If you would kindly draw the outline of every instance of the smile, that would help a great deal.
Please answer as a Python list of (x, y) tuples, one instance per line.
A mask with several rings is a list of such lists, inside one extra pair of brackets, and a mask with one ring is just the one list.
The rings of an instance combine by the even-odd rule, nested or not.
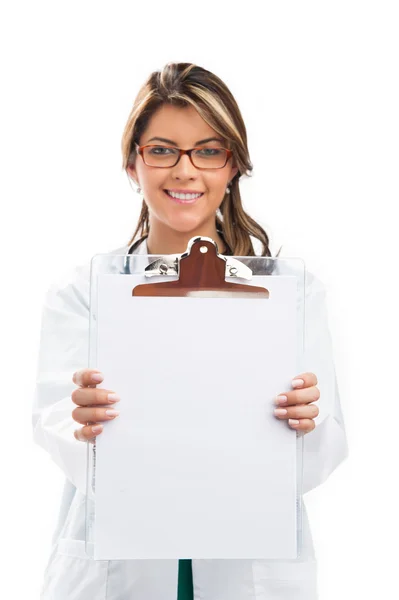
[(192, 204), (196, 202), (203, 194), (204, 193), (188, 194), (179, 194), (172, 192), (167, 191), (169, 190), (164, 190), (164, 191), (169, 198), (181, 204)]

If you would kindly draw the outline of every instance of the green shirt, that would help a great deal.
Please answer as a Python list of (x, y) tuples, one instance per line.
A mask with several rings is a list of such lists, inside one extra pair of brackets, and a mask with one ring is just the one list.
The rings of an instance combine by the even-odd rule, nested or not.
[(194, 597), (193, 592), (192, 565), (191, 559), (179, 559), (178, 578), (178, 583), (177, 600), (193, 600)]

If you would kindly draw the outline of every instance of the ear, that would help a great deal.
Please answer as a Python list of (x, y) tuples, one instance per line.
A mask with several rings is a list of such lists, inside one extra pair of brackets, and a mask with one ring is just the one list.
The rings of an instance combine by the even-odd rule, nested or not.
[(231, 177), (229, 181), (229, 185), (230, 184), (232, 180), (238, 172), (239, 171), (238, 167), (232, 167), (231, 170)]
[(137, 174), (136, 170), (134, 166), (135, 165), (129, 165), (127, 168), (128, 173), (130, 177), (134, 182), (138, 187), (137, 179), (138, 181)]

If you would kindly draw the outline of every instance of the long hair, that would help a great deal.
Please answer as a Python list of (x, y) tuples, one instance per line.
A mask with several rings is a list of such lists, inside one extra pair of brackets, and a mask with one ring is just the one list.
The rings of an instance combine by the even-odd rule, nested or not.
[[(271, 256), (268, 236), (263, 228), (245, 212), (242, 203), (239, 186), (239, 180), (242, 175), (250, 176), (253, 168), (249, 157), (246, 128), (239, 108), (232, 94), (222, 80), (209, 71), (194, 64), (169, 62), (161, 71), (156, 71), (151, 74), (140, 89), (128, 118), (123, 134), (122, 141), (123, 169), (127, 172), (127, 167), (136, 160), (135, 145), (145, 131), (151, 117), (162, 104), (169, 104), (180, 107), (193, 106), (206, 123), (225, 139), (234, 157), (238, 171), (230, 183), (230, 194), (226, 193), (218, 210), (215, 215), (217, 229), (221, 234), (226, 244), (235, 256), (256, 256), (250, 235), (259, 240), (262, 245), (261, 256)], [(143, 240), (149, 235), (149, 210), (144, 198), (137, 227), (128, 244), (132, 244), (138, 233)]]

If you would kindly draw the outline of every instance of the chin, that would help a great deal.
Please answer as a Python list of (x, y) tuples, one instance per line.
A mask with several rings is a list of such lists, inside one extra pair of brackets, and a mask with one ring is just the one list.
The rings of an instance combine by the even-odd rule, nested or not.
[(180, 233), (192, 233), (192, 235), (196, 235), (199, 230), (203, 229), (205, 223), (209, 222), (209, 217), (201, 218), (189, 218), (183, 219), (175, 217), (164, 221), (165, 225)]

